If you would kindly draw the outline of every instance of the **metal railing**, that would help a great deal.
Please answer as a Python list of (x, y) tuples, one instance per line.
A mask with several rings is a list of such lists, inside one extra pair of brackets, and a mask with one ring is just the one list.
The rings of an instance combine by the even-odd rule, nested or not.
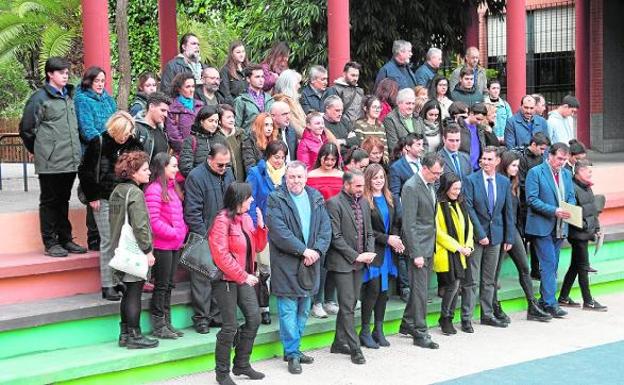
[[(22, 172), (24, 191), (27, 192), (28, 190), (28, 171), (27, 167), (28, 163), (28, 157), (26, 148), (24, 147), (20, 137), (18, 133), (0, 133), (0, 150), (9, 147), (17, 148), (21, 148), (21, 152)], [(3, 151), (0, 151), (0, 192), (3, 188), (2, 181), (2, 155)], [(3, 143), (7, 139), (19, 139), (17, 140), (12, 140), (11, 143)]]

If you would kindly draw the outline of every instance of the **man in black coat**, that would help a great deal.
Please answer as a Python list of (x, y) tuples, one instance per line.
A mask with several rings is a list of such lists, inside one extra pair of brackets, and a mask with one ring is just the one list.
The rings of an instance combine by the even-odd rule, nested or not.
[[(223, 196), (228, 186), (235, 180), (232, 171), (228, 166), (230, 159), (230, 151), (226, 144), (214, 143), (211, 147), (207, 162), (193, 169), (188, 175), (185, 182), (184, 219), (188, 226), (190, 231), (205, 236), (218, 212), (223, 208)], [(210, 325), (218, 314), (218, 310), (212, 297), (212, 290), (211, 281), (203, 275), (196, 272), (190, 272), (191, 297), (194, 314), (192, 318), (194, 327), (197, 332), (203, 334), (208, 333)]]
[(359, 171), (348, 171), (343, 174), (343, 190), (327, 202), (327, 208), (331, 220), (332, 230), (332, 241), (326, 257), (325, 266), (336, 284), (339, 309), (337, 316), (335, 338), (330, 350), (333, 353), (349, 354), (353, 363), (362, 365), (366, 362), (361, 350), (359, 340), (355, 328), (354, 314), (362, 283), (362, 269), (365, 264), (371, 263), (375, 256), (374, 251), (374, 235), (371, 223), (370, 208), (366, 200), (362, 198), (364, 186), (364, 175)]
[(284, 357), (288, 362), (288, 370), (294, 375), (302, 372), (301, 363), (307, 364), (313, 362), (313, 358), (304, 354), (299, 350), (302, 336), (312, 303), (312, 298), (319, 288), (320, 278), (320, 267), (330, 243), (332, 234), (329, 219), (322, 196), (316, 189), (306, 186), (307, 176), (306, 165), (298, 160), (287, 165), (285, 176), (286, 186), (271, 193), (268, 198), (267, 209), (267, 226), (269, 230), (270, 252), (272, 271), (271, 283), (272, 293), (277, 296), (277, 302), (280, 321), (280, 335), (284, 349)]

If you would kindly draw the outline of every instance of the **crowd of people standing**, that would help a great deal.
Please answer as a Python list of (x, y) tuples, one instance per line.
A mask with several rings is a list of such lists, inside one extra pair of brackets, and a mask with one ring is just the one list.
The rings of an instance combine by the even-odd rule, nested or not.
[[(121, 302), (119, 346), (135, 349), (156, 347), (159, 340), (143, 335), (139, 327), (141, 293), (146, 279), (109, 268), (125, 224), (131, 224), (138, 246), (149, 262), (154, 289), (149, 307), (154, 338), (175, 339), (185, 336), (171, 322), (171, 297), (181, 252), (190, 234), (206, 239), (222, 278), (215, 281), (197, 271), (190, 271), (192, 322), (196, 333), (209, 333), (211, 327), (220, 326), (215, 353), (217, 382), (232, 385), (231, 373), (261, 380), (265, 375), (251, 368), (250, 358), (258, 327), (272, 322), (268, 295), (276, 295), (279, 331), (289, 372), (297, 374), (314, 359), (299, 350), (308, 315), (320, 318), (336, 315), (336, 334), (330, 352), (349, 355), (354, 364), (366, 363), (361, 347), (376, 349), (390, 345), (383, 332), (387, 297), (395, 291), (406, 304), (399, 331), (420, 347), (437, 349), (426, 322), (430, 275), (436, 272), (441, 303), (439, 326), (445, 335), (457, 333), (452, 320), (459, 300), (462, 332), (472, 333), (475, 304), (481, 304), (480, 324), (506, 328), (510, 322), (497, 297), (503, 256), (511, 256), (527, 301), (527, 319), (545, 321), (566, 316), (562, 306), (581, 306), (569, 297), (570, 288), (578, 276), (585, 310), (607, 310), (590, 295), (588, 243), (601, 235), (598, 214), (602, 207), (592, 192), (591, 169), (584, 146), (574, 138), (572, 116), (580, 106), (576, 98), (567, 95), (545, 120), (538, 106), (544, 99), (538, 95), (525, 95), (516, 113), (501, 96), (501, 83), (495, 79), (487, 80), (476, 47), (467, 49), (464, 63), (447, 78), (439, 74), (443, 51), (431, 47), (421, 67), (411, 69), (411, 43), (395, 40), (391, 59), (378, 71), (374, 89), (367, 93), (358, 84), (361, 67), (357, 62), (346, 62), (343, 74), (329, 87), (327, 70), (321, 65), (309, 66), (307, 84), (302, 87), (302, 75), (289, 67), (289, 45), (279, 41), (260, 64), (249, 63), (243, 42), (232, 42), (225, 67), (220, 69), (200, 64), (198, 37), (187, 33), (180, 39), (180, 54), (166, 65), (160, 79), (153, 73), (141, 74), (129, 111), (120, 111), (104, 87), (108, 74), (97, 66), (86, 70), (76, 93), (68, 81), (70, 65), (65, 59), (53, 57), (45, 63), (46, 84), (28, 100), (20, 126), (21, 138), (34, 157), (41, 188), (40, 221), (45, 254), (55, 258), (99, 249), (102, 298)], [(74, 243), (67, 207), (76, 176), (87, 208), (88, 247)], [(556, 276), (560, 248), (565, 238), (572, 244), (572, 262), (558, 297)], [(563, 208), (563, 202), (583, 206), (583, 227), (568, 226), (571, 213)], [(536, 299), (531, 278), (540, 279), (540, 300)], [(355, 312), (361, 309), (361, 332), (356, 334)], [(246, 318), (242, 327), (236, 319), (237, 306)]]

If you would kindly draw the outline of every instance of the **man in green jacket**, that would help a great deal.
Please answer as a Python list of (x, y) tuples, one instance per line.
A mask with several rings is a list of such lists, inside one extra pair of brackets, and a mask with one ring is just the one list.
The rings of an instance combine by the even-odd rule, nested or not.
[(38, 175), (41, 189), (39, 211), (41, 236), (45, 247), (45, 254), (54, 257), (64, 257), (71, 253), (86, 253), (86, 249), (72, 241), (72, 230), (68, 215), (70, 195), (80, 161), (81, 151), (76, 114), (72, 96), (74, 87), (68, 84), (70, 62), (60, 57), (51, 57), (45, 63), (46, 83), (31, 96), (26, 105), (19, 128), (20, 135), (27, 150), (34, 155), (35, 171)]
[(247, 90), (237, 97), (234, 102), (235, 114), (235, 126), (243, 129), (246, 134), (249, 134), (252, 125), (257, 115), (263, 112), (269, 112), (273, 103), (273, 99), (270, 94), (263, 91), (264, 81), (264, 73), (261, 65), (250, 65), (244, 70), (248, 86)]

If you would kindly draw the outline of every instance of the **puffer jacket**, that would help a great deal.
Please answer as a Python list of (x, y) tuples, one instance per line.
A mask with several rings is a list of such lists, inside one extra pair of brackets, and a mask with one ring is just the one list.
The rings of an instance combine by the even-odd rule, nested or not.
[(169, 105), (169, 112), (165, 122), (165, 126), (170, 146), (177, 155), (181, 152), (184, 139), (190, 135), (192, 126), (195, 120), (197, 114), (203, 105), (201, 101), (194, 99), (193, 111), (189, 110), (184, 107), (177, 98)]
[[(228, 216), (226, 211), (222, 210), (216, 217), (210, 230), (208, 240), (211, 253), (215, 264), (223, 273), (223, 280), (243, 284), (249, 274), (255, 273), (255, 255), (266, 247), (267, 241), (267, 231), (266, 227), (255, 227), (251, 218), (247, 213), (237, 215), (232, 219)], [(250, 265), (249, 272), (246, 271), (247, 267), (247, 243), (246, 236), (248, 237), (251, 245)]]
[(450, 91), (450, 97), (453, 101), (458, 102), (462, 102), (466, 104), (470, 108), (478, 103), (482, 103), (484, 99), (483, 94), (474, 87), (469, 90), (462, 89), (459, 84), (455, 88)]
[(590, 186), (580, 181), (576, 178), (573, 178), (575, 194), (576, 195), (577, 205), (582, 206), (583, 229), (571, 225), (570, 224), (568, 238), (576, 240), (595, 240), (596, 233), (600, 231), (599, 212), (596, 206), (594, 194)]
[(165, 202), (162, 197), (162, 186), (160, 181), (155, 181), (149, 184), (145, 190), (145, 199), (149, 214), (151, 227), (153, 234), (153, 244), (155, 249), (166, 250), (177, 250), (181, 248), (184, 242), (188, 229), (186, 223), (184, 222), (182, 202), (175, 189), (174, 180), (169, 180), (167, 186), (167, 193), (170, 201)]
[(77, 90), (75, 98), (75, 105), (78, 124), (81, 139), (85, 144), (98, 136), (106, 130), (106, 123), (111, 116), (116, 112), (117, 108), (115, 100), (104, 90), (102, 94), (98, 94), (91, 89), (83, 90), (80, 86)]
[(301, 161), (306, 164), (308, 170), (312, 170), (316, 162), (321, 146), (329, 141), (325, 132), (322, 133), (320, 141), (309, 129), (305, 129), (301, 140), (298, 145), (297, 150), (297, 160)]
[(179, 160), (179, 171), (186, 177), (194, 167), (206, 161), (212, 144), (219, 142), (227, 145), (226, 139), (222, 132), (218, 129), (212, 134), (202, 129), (198, 129), (195, 125), (192, 128), (191, 135), (184, 140)]

